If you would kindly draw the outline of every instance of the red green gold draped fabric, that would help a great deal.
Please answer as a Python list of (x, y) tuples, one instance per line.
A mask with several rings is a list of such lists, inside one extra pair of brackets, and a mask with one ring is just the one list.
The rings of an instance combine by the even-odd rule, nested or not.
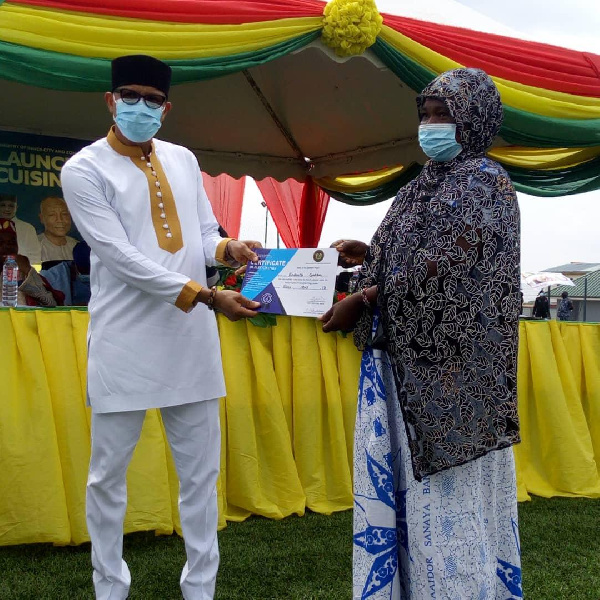
[[(373, 0), (335, 0), (328, 4), (314, 0), (89, 0), (0, 0), (0, 78), (46, 88), (70, 91), (104, 91), (109, 78), (111, 58), (128, 53), (151, 53), (172, 65), (174, 84), (212, 78), (260, 65), (304, 47), (319, 37), (340, 54), (352, 54), (368, 48), (406, 85), (418, 92), (439, 73), (461, 65), (485, 69), (495, 80), (505, 107), (505, 121), (500, 135), (509, 146), (494, 149), (490, 154), (506, 167), (519, 190), (542, 196), (564, 195), (600, 189), (600, 56), (501, 36), (378, 13)], [(418, 165), (393, 165), (381, 172), (317, 181), (333, 197), (358, 204), (379, 201), (420, 170)]]

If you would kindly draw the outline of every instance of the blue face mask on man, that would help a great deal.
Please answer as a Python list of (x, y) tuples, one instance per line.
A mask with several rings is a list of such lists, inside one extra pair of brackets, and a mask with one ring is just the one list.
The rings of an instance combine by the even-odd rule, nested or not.
[(149, 108), (142, 100), (132, 105), (124, 103), (122, 99), (118, 99), (115, 103), (116, 107), (116, 115), (114, 119), (121, 133), (129, 140), (136, 143), (141, 143), (151, 140), (161, 127), (161, 120), (163, 112), (163, 107), (155, 108)]
[(418, 136), (420, 145), (424, 153), (433, 160), (443, 162), (451, 160), (457, 156), (463, 149), (461, 144), (456, 141), (456, 124), (452, 123), (439, 123), (437, 124), (423, 124), (419, 126)]

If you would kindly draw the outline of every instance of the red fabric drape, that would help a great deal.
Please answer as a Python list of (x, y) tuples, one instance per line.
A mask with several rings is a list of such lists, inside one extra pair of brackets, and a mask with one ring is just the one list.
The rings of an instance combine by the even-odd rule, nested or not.
[(317, 247), (319, 242), (330, 199), (329, 195), (316, 185), (313, 180), (309, 178), (305, 183), (302, 194), (300, 206), (299, 223), (299, 247)]
[(286, 247), (316, 247), (319, 242), (329, 202), (329, 196), (315, 184), (313, 180), (309, 178), (304, 184), (292, 179), (280, 182), (270, 177), (256, 182), (271, 214), (282, 240)]
[(469, 67), (481, 68), (491, 75), (533, 86), (579, 95), (600, 97), (600, 57), (592, 54), (540, 43), (527, 41), (455, 27), (431, 23), (397, 16), (385, 15), (384, 23), (415, 41), (443, 55)]
[(219, 223), (226, 231), (229, 236), (236, 238), (239, 236), (245, 185), (245, 176), (240, 179), (235, 179), (227, 174), (223, 174), (213, 177), (203, 172), (203, 182), (206, 193), (212, 206), (215, 217)]
[(39, 6), (47, 8), (149, 20), (176, 22), (212, 24), (236, 24), (275, 20), (287, 18), (319, 16), (323, 14), (324, 3), (316, 0), (140, 0), (11, 0), (12, 3)]

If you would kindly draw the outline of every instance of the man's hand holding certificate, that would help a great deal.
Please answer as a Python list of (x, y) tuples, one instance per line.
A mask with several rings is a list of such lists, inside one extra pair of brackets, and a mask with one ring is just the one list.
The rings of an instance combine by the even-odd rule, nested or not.
[(244, 296), (261, 303), (260, 312), (294, 316), (318, 317), (324, 313), (332, 306), (335, 290), (335, 283), (337, 271), (338, 252), (335, 248), (319, 249), (310, 248), (290, 249), (268, 249), (256, 248), (255, 251), (259, 258), (257, 262), (248, 263), (241, 291)]

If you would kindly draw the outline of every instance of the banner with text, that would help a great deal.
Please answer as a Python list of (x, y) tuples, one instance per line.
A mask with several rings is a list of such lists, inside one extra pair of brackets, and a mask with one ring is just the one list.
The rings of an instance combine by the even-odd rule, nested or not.
[[(17, 196), (17, 217), (33, 225), (39, 234), (44, 230), (39, 219), (40, 202), (45, 198), (51, 196), (63, 197), (60, 182), (60, 170), (68, 158), (90, 143), (89, 141), (67, 138), (46, 136), (4, 131), (0, 130), (0, 193)], [(70, 235), (79, 239), (74, 224)]]

